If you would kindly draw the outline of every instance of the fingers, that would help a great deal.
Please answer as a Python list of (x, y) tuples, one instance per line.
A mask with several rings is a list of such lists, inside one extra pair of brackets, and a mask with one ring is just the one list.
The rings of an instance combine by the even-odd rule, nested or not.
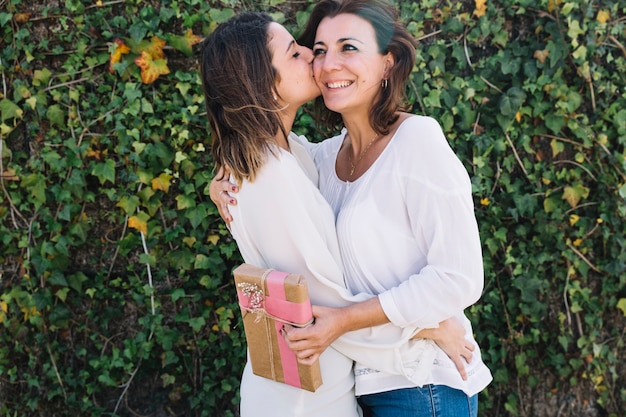
[(306, 365), (311, 365), (315, 363), (319, 358), (321, 354), (312, 349), (298, 349), (304, 343), (302, 339), (298, 339), (298, 329), (287, 324), (283, 326), (281, 333), (286, 342), (288, 347), (294, 352), (299, 363)]
[(298, 362), (304, 365), (312, 365), (319, 359), (320, 355), (318, 354), (313, 354), (309, 356), (305, 356), (308, 354), (304, 353), (296, 352), (296, 357), (297, 355)]
[(462, 361), (462, 356), (455, 356), (457, 357), (451, 358), (453, 361), (463, 380), (467, 380), (467, 374), (465, 368), (465, 364), (463, 360)]

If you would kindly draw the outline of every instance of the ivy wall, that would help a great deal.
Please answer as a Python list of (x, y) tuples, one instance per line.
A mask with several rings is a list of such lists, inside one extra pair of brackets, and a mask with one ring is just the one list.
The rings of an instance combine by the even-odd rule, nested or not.
[[(308, 0), (235, 1), (173, 0), (156, 1), (0, 0), (0, 416), (235, 416), (245, 344), (229, 270), (241, 261), (237, 249), (207, 195), (213, 167), (196, 57), (198, 41), (240, 9), (266, 10), (297, 35), (315, 2)], [(623, 1), (507, 0), (424, 0), (398, 3), (405, 23), (421, 44), (408, 92), (415, 113), (436, 117), (471, 176), (484, 250), (486, 284), (483, 298), (468, 311), (495, 381), (480, 396), (480, 416), (621, 416), (626, 408), (626, 317), (626, 5)], [(310, 115), (303, 111), (294, 130), (320, 140)]]

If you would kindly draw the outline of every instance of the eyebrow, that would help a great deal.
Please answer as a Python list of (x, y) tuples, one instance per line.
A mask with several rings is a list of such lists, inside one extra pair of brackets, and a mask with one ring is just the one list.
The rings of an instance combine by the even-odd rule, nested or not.
[(286, 52), (287, 55), (289, 52), (295, 44), (295, 40), (293, 39), (292, 39), (287, 48), (285, 52)]
[[(337, 40), (337, 43), (342, 43), (348, 41), (355, 41), (360, 43), (363, 44), (363, 42), (356, 38), (350, 37), (344, 37), (346, 38), (341, 38)], [(322, 41), (319, 41), (314, 44), (315, 45), (324, 45), (326, 44)]]

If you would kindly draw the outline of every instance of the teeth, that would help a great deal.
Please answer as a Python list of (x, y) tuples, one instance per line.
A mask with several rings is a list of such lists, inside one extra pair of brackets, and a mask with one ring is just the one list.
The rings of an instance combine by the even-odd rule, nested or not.
[(327, 86), (332, 89), (337, 88), (342, 88), (350, 86), (353, 83), (350, 81), (340, 81), (338, 82), (328, 83)]

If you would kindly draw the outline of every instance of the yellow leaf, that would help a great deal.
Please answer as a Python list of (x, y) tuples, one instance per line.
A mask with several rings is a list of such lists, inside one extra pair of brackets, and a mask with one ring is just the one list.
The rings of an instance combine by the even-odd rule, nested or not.
[(147, 221), (143, 220), (136, 216), (131, 216), (128, 221), (128, 226), (141, 232), (144, 234), (147, 234)]
[(188, 40), (190, 46), (198, 43), (201, 42), (202, 38), (196, 35), (194, 35), (191, 29), (188, 29), (185, 33), (184, 38)]
[(29, 308), (25, 307), (21, 307), (21, 311), (23, 312), (24, 316), (24, 321), (31, 319), (29, 318), (38, 315), (39, 315), (39, 313), (35, 306), (34, 306)]
[(131, 49), (126, 45), (124, 43), (121, 39), (116, 39), (114, 48), (111, 54), (109, 70), (113, 74), (114, 70), (113, 64), (120, 62), (122, 55), (129, 53)]
[(601, 23), (606, 23), (610, 18), (610, 11), (600, 10), (597, 15), (596, 20)]
[(562, 0), (549, 0), (548, 2), (548, 6), (547, 8), (549, 13), (552, 13), (562, 2)]
[(572, 207), (576, 207), (579, 202), (582, 198), (587, 198), (589, 194), (589, 189), (581, 185), (576, 185), (572, 186), (565, 186), (564, 189), (562, 198), (566, 200), (570, 205)]
[(522, 116), (521, 112), (518, 111), (515, 116), (516, 121), (519, 123), (521, 120), (521, 116)]
[(143, 84), (150, 84), (154, 82), (160, 75), (168, 74), (170, 72), (167, 66), (167, 60), (163, 59), (158, 59), (154, 60), (152, 56), (147, 52), (145, 51), (141, 53), (141, 56), (135, 59), (135, 63), (141, 68), (141, 76)]
[(166, 45), (166, 42), (154, 35), (151, 39), (150, 44), (143, 50), (148, 53), (149, 53), (152, 58), (156, 60), (157, 59), (163, 59), (164, 57), (163, 47)]
[(214, 245), (218, 245), (217, 244), (219, 240), (219, 235), (215, 235), (215, 234), (213, 235), (209, 235), (209, 238), (208, 236), (207, 240)]
[(487, 9), (486, 0), (475, 0), (475, 6), (474, 15), (478, 17), (481, 17), (485, 15)]
[(574, 240), (573, 245), (577, 247), (581, 245), (582, 243), (582, 239), (578, 238)]
[(574, 214), (572, 214), (571, 216), (570, 214), (569, 221), (571, 226), (575, 225), (579, 220), (580, 219), (578, 215)]
[(490, 203), (490, 202), (489, 198), (485, 197), (480, 200), (480, 204), (484, 206), (488, 206)]
[(169, 190), (170, 184), (170, 180), (172, 179), (172, 175), (166, 174), (167, 173), (163, 173), (156, 178), (152, 179), (151, 183), (153, 191), (154, 190), (161, 190), (165, 192), (166, 194)]
[(2, 177), (4, 181), (19, 181), (20, 179), (16, 174), (16, 173), (15, 169), (11, 167), (7, 167), (4, 172), (1, 173)]
[(181, 240), (189, 247), (192, 247), (195, 243), (196, 242), (196, 238), (194, 237), (185, 237)]
[(0, 311), (7, 313), (8, 311), (8, 304), (4, 301), (0, 301)]
[(533, 55), (533, 57), (543, 64), (549, 55), (549, 50), (545, 49), (543, 50), (536, 50)]

